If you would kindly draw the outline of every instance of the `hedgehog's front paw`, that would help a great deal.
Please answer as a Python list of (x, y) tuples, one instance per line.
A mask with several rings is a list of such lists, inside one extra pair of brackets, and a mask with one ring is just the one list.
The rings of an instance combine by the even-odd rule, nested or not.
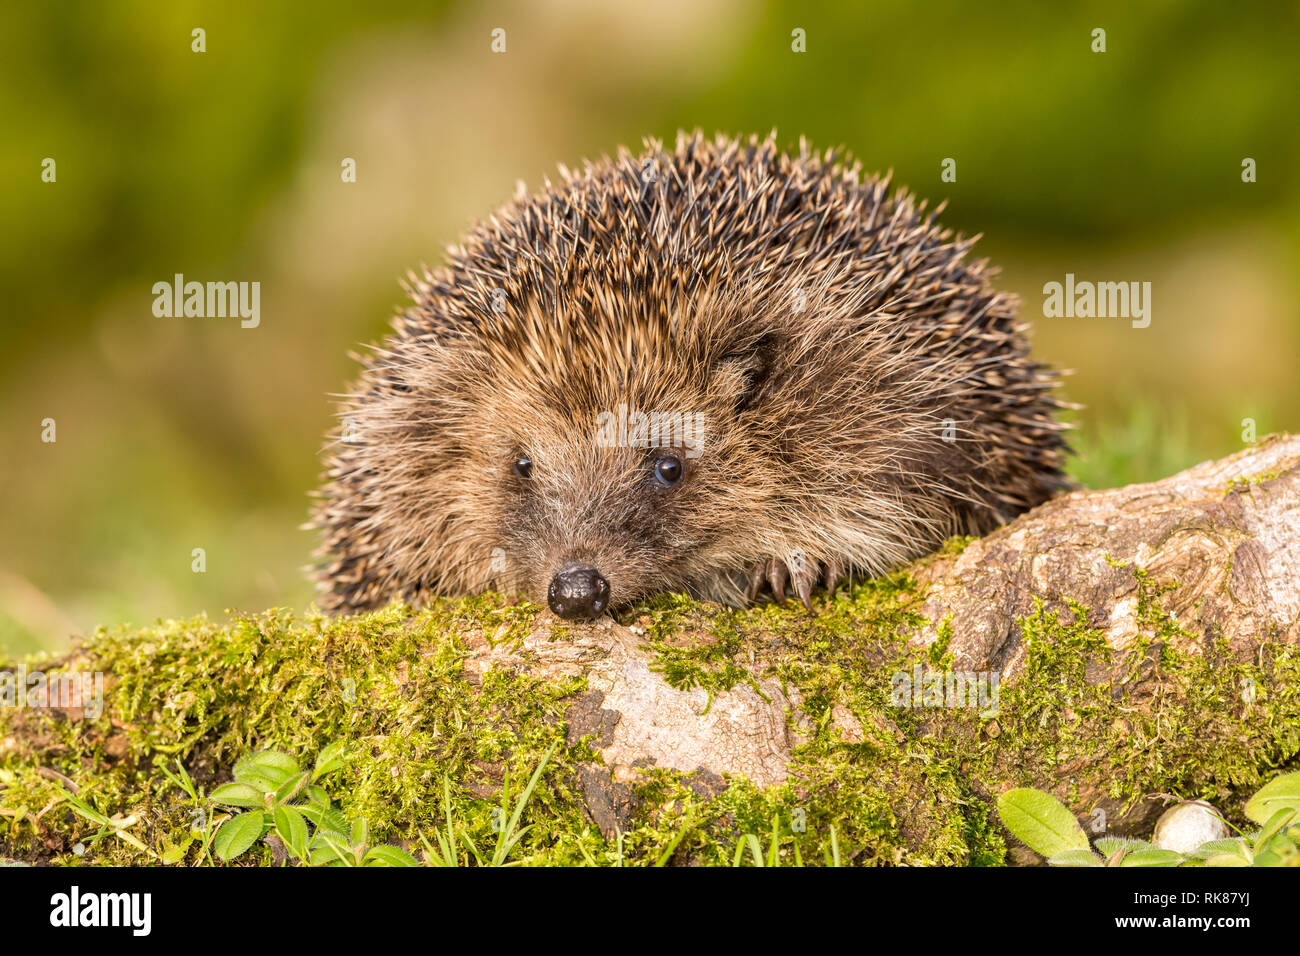
[(747, 601), (753, 603), (766, 583), (778, 602), (785, 602), (785, 589), (788, 584), (792, 585), (795, 593), (808, 611), (812, 613), (811, 592), (820, 578), (829, 595), (833, 596), (837, 586), (844, 575), (842, 563), (835, 559), (824, 562), (810, 560), (807, 556), (797, 552), (785, 559), (775, 558), (758, 562), (750, 570), (746, 596)]

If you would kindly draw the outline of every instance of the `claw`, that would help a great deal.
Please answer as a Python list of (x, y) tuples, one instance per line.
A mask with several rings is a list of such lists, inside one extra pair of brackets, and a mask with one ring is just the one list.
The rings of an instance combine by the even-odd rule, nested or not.
[(817, 579), (817, 567), (805, 558), (800, 558), (791, 562), (791, 578), (795, 591), (806, 610), (811, 614), (813, 610), (811, 603), (811, 591)]
[(839, 583), (843, 576), (843, 567), (841, 563), (838, 559), (832, 558), (826, 563), (823, 583), (827, 591), (829, 597), (834, 598)]
[(786, 585), (792, 585), (794, 593), (809, 612), (814, 613), (811, 601), (811, 593), (820, 580), (829, 597), (834, 597), (838, 586), (845, 577), (845, 565), (841, 560), (833, 558), (823, 564), (819, 562), (810, 562), (796, 552), (789, 562), (778, 559), (761, 560), (749, 570), (745, 596), (747, 603), (754, 603), (765, 584), (770, 586), (774, 598), (779, 603), (786, 601)]
[(772, 559), (768, 564), (768, 582), (777, 601), (781, 603), (785, 602), (785, 588), (788, 577), (788, 571), (784, 562), (778, 559)]

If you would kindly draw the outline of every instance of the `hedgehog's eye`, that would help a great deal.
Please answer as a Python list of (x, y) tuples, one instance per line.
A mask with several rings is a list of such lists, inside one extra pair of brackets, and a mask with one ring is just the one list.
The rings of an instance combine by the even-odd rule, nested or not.
[(531, 475), (532, 461), (528, 456), (524, 455), (515, 459), (513, 463), (513, 469), (515, 474), (523, 479), (529, 479)]
[(666, 453), (656, 459), (653, 470), (656, 480), (665, 487), (672, 487), (680, 483), (684, 475), (685, 470), (682, 460), (676, 454)]

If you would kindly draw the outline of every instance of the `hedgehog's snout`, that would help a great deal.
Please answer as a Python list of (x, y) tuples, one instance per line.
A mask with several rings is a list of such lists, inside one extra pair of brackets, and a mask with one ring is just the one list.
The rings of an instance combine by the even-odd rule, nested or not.
[(576, 563), (570, 563), (561, 569), (553, 578), (548, 588), (547, 600), (551, 610), (562, 618), (571, 619), (587, 617), (592, 618), (599, 616), (608, 605), (610, 594), (610, 583), (593, 567)]

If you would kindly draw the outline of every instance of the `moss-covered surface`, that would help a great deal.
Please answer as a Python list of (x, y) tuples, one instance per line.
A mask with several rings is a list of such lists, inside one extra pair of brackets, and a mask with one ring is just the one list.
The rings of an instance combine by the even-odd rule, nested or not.
[[(1103, 780), (1107, 797), (1121, 809), (1154, 792), (1209, 799), (1237, 819), (1245, 797), (1300, 753), (1300, 656), (1294, 646), (1265, 642), (1249, 663), (1209, 640), (1200, 656), (1172, 652), (1169, 637), (1179, 625), (1160, 609), (1161, 592), (1140, 579), (1139, 645), (1117, 662), (1081, 608), (1060, 615), (1043, 608), (1022, 623), (1027, 666), (1014, 686), (1003, 687), (996, 717), (968, 708), (901, 708), (891, 705), (891, 676), (949, 664), (943, 639), (927, 648), (910, 645), (923, 595), (912, 579), (900, 574), (821, 601), (817, 617), (771, 604), (736, 612), (668, 596), (619, 616), (639, 628), (667, 682), (717, 693), (757, 675), (778, 680), (797, 706), (789, 721), (800, 739), (787, 783), (764, 791), (736, 778), (722, 791), (687, 774), (650, 770), (635, 785), (635, 818), (619, 840), (606, 840), (584, 812), (576, 768), (599, 759), (586, 738), (566, 743), (565, 711), (585, 689), (583, 680), (546, 681), (494, 666), (481, 674), (464, 663), (484, 642), (515, 642), (533, 625), (538, 610), (489, 596), (334, 620), (275, 611), (219, 623), (202, 618), (94, 634), (63, 666), (112, 674), (104, 714), (96, 720), (42, 709), (0, 707), (0, 857), (38, 863), (144, 863), (192, 825), (195, 804), (158, 769), (181, 763), (204, 793), (227, 781), (236, 759), (258, 748), (282, 749), (307, 763), (330, 740), (347, 740), (347, 762), (328, 787), (346, 815), (367, 817), (373, 836), (413, 849), (445, 825), (441, 791), (449, 781), (454, 824), (481, 845), (494, 843), (493, 821), (507, 774), (514, 794), (550, 748), (556, 747), (520, 823), (530, 826), (510, 859), (535, 864), (730, 863), (742, 834), (757, 833), (765, 849), (776, 826), (785, 862), (823, 863), (834, 831), (843, 860), (857, 864), (1000, 864), (1007, 854), (992, 802), (1008, 786), (1034, 785), (1051, 790), (1083, 815), (1079, 782)], [(113, 837), (94, 841), (97, 827), (72, 811), (66, 799), (69, 783), (96, 811), (124, 819), (148, 852)], [(240, 863), (271, 862), (271, 850), (260, 845)], [(198, 862), (197, 847), (182, 862)]]

